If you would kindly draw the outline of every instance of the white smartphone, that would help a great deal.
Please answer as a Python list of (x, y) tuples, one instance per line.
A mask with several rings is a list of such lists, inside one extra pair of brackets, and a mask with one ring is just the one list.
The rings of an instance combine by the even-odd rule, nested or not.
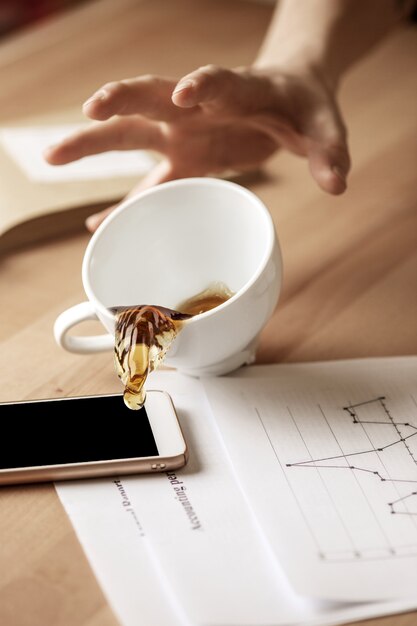
[(187, 461), (188, 455), (187, 448), (171, 398), (167, 393), (160, 391), (148, 391), (145, 406), (137, 411), (132, 411), (125, 406), (121, 395), (93, 396), (0, 404), (0, 484), (35, 482), (172, 470), (182, 467)]

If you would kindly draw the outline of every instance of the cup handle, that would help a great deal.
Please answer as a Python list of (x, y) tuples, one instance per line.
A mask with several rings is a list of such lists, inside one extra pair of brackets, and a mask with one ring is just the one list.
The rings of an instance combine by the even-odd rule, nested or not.
[(68, 334), (69, 330), (81, 322), (89, 320), (97, 320), (98, 318), (90, 302), (87, 301), (76, 305), (68, 309), (59, 315), (54, 324), (54, 334), (56, 342), (62, 347), (70, 352), (84, 354), (107, 351), (114, 348), (114, 338), (109, 334), (105, 334), (93, 336), (72, 336)]

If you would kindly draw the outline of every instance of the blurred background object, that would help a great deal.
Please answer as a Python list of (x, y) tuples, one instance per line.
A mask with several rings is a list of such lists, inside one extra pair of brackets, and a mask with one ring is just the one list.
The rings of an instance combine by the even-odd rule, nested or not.
[(86, 0), (0, 0), (0, 38), (32, 22), (45, 19), (49, 16), (67, 7), (76, 5)]

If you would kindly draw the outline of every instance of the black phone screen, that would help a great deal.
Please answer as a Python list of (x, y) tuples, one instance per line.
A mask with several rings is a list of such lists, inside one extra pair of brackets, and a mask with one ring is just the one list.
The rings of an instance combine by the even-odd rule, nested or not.
[(146, 411), (144, 407), (137, 411), (132, 411), (125, 406), (121, 395), (95, 397), (75, 398), (0, 405), (0, 469), (40, 466), (153, 456), (158, 456), (158, 451)]

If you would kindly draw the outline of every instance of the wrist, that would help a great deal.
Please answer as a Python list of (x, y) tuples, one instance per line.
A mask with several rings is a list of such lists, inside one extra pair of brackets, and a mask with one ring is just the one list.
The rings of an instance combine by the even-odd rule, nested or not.
[(274, 74), (280, 75), (285, 74), (315, 79), (320, 81), (330, 93), (335, 94), (337, 91), (340, 83), (341, 73), (326, 63), (324, 59), (314, 60), (314, 57), (305, 53), (301, 54), (287, 54), (283, 52), (278, 55), (270, 55), (266, 52), (259, 55), (251, 65), (257, 71), (270, 75), (273, 80)]
[(306, 39), (302, 33), (295, 36), (280, 31), (280, 42), (278, 46), (276, 36), (271, 42), (267, 39), (261, 48), (253, 64), (255, 68), (263, 70), (269, 67), (279, 68), (283, 73), (315, 76), (334, 94), (337, 90), (341, 79), (343, 68), (339, 62), (337, 54), (330, 54), (330, 48), (325, 38), (316, 37)]

